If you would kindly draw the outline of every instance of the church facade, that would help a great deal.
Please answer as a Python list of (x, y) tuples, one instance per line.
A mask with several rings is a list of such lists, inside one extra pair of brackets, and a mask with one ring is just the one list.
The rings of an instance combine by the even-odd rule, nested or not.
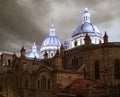
[[(53, 25), (51, 25), (50, 36), (47, 37), (43, 43), (42, 54), (42, 58), (38, 58), (35, 56), (32, 58), (28, 57), (26, 51), (24, 47), (21, 48), (20, 53), (20, 57), (16, 56), (16, 54), (5, 55), (7, 54), (3, 53), (1, 56), (0, 77), (0, 94), (6, 97), (112, 97), (118, 97), (120, 92), (119, 88), (120, 86), (120, 42), (108, 42), (108, 36), (106, 32), (104, 34), (100, 32), (96, 26), (92, 23), (90, 21), (90, 14), (88, 13), (88, 9), (85, 9), (83, 13), (83, 18), (82, 25), (77, 27), (75, 31), (73, 33), (70, 44), (72, 46), (68, 46), (68, 44), (66, 41), (65, 45), (61, 45), (60, 41), (56, 38), (55, 34), (55, 30)], [(34, 42), (33, 51), (37, 53), (36, 48), (35, 43)], [(46, 43), (54, 44), (55, 44), (56, 41), (56, 45), (46, 45)], [(52, 43), (50, 43), (49, 39), (50, 41), (51, 39)], [(2, 65), (3, 63), (8, 65)], [(55, 46), (56, 48), (53, 47)]]

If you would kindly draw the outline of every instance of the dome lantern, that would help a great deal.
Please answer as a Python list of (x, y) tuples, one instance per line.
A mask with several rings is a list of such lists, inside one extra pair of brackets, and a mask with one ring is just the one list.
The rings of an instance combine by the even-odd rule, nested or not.
[(55, 36), (55, 30), (53, 22), (53, 18), (52, 21), (50, 28), (50, 37), (51, 35)]
[(90, 23), (90, 13), (88, 12), (88, 8), (85, 8), (83, 12), (82, 20), (82, 24), (83, 23), (87, 22)]
[(32, 51), (31, 52), (27, 52), (26, 57), (30, 58), (34, 58), (37, 57), (35, 58), (40, 59), (40, 55), (37, 51), (37, 47), (35, 41), (32, 46)]
[(37, 52), (37, 48), (35, 43), (34, 41), (32, 48), (32, 52)]

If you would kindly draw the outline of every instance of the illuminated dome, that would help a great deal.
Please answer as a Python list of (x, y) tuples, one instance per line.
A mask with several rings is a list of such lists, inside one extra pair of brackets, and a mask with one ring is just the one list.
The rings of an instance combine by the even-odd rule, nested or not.
[(46, 47), (50, 46), (59, 47), (61, 46), (61, 41), (56, 37), (58, 36), (51, 35), (47, 37), (46, 37), (41, 46), (42, 48), (48, 46)]
[(46, 51), (48, 54), (49, 59), (50, 58), (54, 56), (58, 48), (59, 49), (60, 49), (61, 43), (61, 42), (55, 34), (55, 29), (53, 24), (52, 22), (50, 29), (50, 35), (47, 37), (45, 39), (42, 43), (41, 46), (41, 50), (42, 56), (43, 58)]
[(93, 24), (92, 23), (84, 22), (83, 24), (78, 26), (73, 33), (72, 36), (73, 37), (81, 33), (90, 33), (88, 34), (92, 33), (95, 34), (96, 33), (100, 34), (102, 38), (102, 35), (98, 28)]
[(73, 32), (71, 41), (72, 47), (76, 47), (75, 46), (84, 44), (84, 40), (86, 33), (89, 35), (93, 44), (100, 44), (98, 43), (103, 42), (103, 34), (90, 20), (90, 15), (88, 11), (88, 8), (85, 8), (84, 12), (83, 10), (82, 23), (82, 24), (77, 27), (74, 32)]
[(66, 39), (63, 44), (65, 50), (68, 50), (69, 48), (69, 43)]
[(37, 51), (37, 47), (34, 41), (32, 48), (32, 52), (27, 52), (26, 57), (30, 58), (34, 58), (37, 57), (35, 58), (40, 59), (40, 55)]

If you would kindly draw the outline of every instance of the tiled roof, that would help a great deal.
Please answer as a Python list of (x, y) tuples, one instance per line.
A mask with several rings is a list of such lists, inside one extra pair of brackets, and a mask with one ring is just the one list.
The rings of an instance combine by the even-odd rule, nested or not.
[(103, 86), (104, 85), (93, 80), (80, 79), (78, 78), (74, 80), (71, 84), (66, 87), (66, 89), (71, 89), (75, 91), (84, 91), (88, 90), (89, 86), (94, 88), (98, 88)]

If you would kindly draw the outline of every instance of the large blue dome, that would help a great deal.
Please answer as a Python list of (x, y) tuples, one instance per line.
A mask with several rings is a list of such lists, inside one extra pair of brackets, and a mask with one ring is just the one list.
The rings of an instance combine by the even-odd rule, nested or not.
[(81, 33), (89, 33), (87, 34), (92, 33), (94, 34), (97, 33), (101, 34), (101, 33), (97, 27), (92, 23), (86, 22), (82, 23), (84, 24), (78, 26), (73, 33), (72, 36), (73, 37)]
[(61, 45), (61, 41), (56, 37), (58, 36), (51, 35), (47, 37), (46, 37), (44, 41), (42, 43), (41, 47), (51, 46), (55, 46), (60, 47)]
[(85, 40), (84, 40), (87, 33), (90, 37), (92, 45), (93, 44), (98, 44), (103, 42), (103, 34), (90, 20), (90, 15), (88, 11), (88, 8), (85, 8), (84, 12), (83, 10), (82, 20), (82, 24), (79, 25), (74, 31), (72, 35), (71, 44), (72, 48), (73, 47), (80, 45), (83, 45), (85, 42)]
[(51, 57), (55, 56), (57, 50), (60, 49), (61, 45), (61, 42), (55, 34), (55, 29), (53, 24), (52, 22), (50, 29), (50, 34), (47, 38), (46, 36), (45, 40), (42, 42), (40, 50), (41, 52), (42, 58), (45, 58), (44, 55), (47, 51), (48, 57), (49, 58), (53, 58)]

